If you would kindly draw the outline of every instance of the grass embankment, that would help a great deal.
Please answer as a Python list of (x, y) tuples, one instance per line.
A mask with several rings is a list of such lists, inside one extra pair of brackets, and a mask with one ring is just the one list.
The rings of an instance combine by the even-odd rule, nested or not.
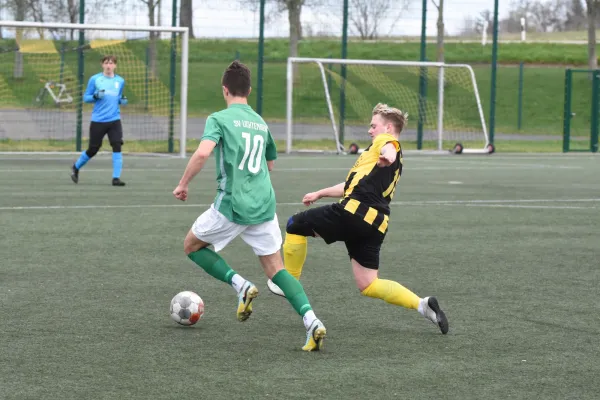
[[(562, 44), (531, 44), (513, 43), (500, 45), (496, 111), (496, 133), (510, 133), (559, 135), (562, 131), (565, 66), (584, 66), (587, 60), (586, 46)], [(98, 71), (100, 55), (106, 52), (116, 53), (120, 58), (119, 71), (127, 80), (128, 110), (166, 116), (169, 112), (169, 41), (159, 42), (156, 76), (146, 66), (146, 41), (132, 41), (85, 51), (85, 79)], [(244, 40), (194, 40), (190, 43), (188, 99), (189, 117), (205, 116), (221, 107), (222, 100), (219, 82), (224, 66), (237, 56), (257, 73), (257, 42)], [(375, 102), (384, 101), (405, 108), (413, 117), (413, 125), (418, 113), (418, 69), (402, 67), (361, 67), (349, 67), (346, 95), (346, 116), (348, 124), (364, 124), (363, 118)], [(14, 52), (0, 53), (0, 107), (17, 108), (31, 107), (43, 81), (60, 79), (61, 62), (58, 54), (25, 54), (24, 78), (14, 79)], [(263, 116), (270, 121), (284, 121), (286, 113), (286, 58), (288, 49), (286, 40), (266, 40), (263, 91)], [(445, 93), (445, 126), (470, 131), (481, 126), (467, 70), (447, 71)], [(328, 117), (319, 70), (313, 65), (299, 66), (294, 98), (294, 121), (326, 122)], [(447, 43), (446, 60), (450, 63), (473, 64), (485, 117), (489, 117), (491, 47), (473, 43)], [(387, 42), (366, 43), (351, 41), (349, 45), (349, 58), (362, 59), (418, 60), (419, 44)], [(576, 115), (572, 128), (572, 135), (587, 135), (589, 130), (591, 91), (587, 74), (575, 74), (574, 81), (573, 111)], [(299, 55), (305, 57), (320, 57), (339, 56), (339, 40), (307, 40), (300, 44)], [(437, 70), (429, 69), (426, 129), (435, 127), (437, 102)], [(77, 85), (77, 52), (67, 51), (64, 58), (62, 77), (71, 93), (75, 94)], [(339, 106), (340, 71), (338, 66), (333, 66), (328, 74), (333, 103), (336, 110)], [(523, 85), (522, 125), (518, 126), (519, 62), (526, 62)], [(435, 46), (428, 46), (428, 58), (435, 59)], [(4, 40), (0, 47), (9, 49), (12, 42)], [(256, 89), (250, 97), (251, 104), (256, 104)], [(90, 107), (86, 104), (83, 112), (90, 112)], [(174, 88), (179, 89), (179, 75)], [(74, 104), (65, 108), (76, 110)]]

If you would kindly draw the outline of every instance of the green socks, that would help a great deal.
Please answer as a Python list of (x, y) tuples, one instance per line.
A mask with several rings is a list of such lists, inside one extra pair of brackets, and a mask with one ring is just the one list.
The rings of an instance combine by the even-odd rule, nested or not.
[[(226, 262), (223, 258), (213, 251), (207, 248), (204, 248), (197, 251), (190, 253), (188, 257), (211, 276), (221, 281), (231, 285), (233, 278), (237, 274)], [(299, 315), (304, 317), (312, 308), (300, 282), (284, 269), (280, 271), (273, 276), (272, 281), (281, 288), (290, 304)]]
[(300, 282), (291, 275), (287, 270), (283, 269), (278, 272), (273, 276), (272, 280), (284, 293), (286, 298), (295, 310), (300, 316), (304, 316), (307, 312), (312, 310), (311, 306)]
[(232, 283), (232, 279), (236, 272), (228, 265), (224, 259), (212, 250), (205, 248), (200, 249), (200, 250), (190, 253), (188, 257), (211, 276), (223, 282), (230, 284)]

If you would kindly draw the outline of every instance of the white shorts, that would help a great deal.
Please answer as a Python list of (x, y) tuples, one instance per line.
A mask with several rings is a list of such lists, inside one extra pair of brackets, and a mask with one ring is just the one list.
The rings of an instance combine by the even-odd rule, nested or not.
[(213, 245), (215, 252), (219, 252), (224, 248), (234, 239), (239, 235), (251, 247), (257, 256), (264, 256), (273, 254), (280, 250), (282, 243), (282, 236), (278, 221), (277, 215), (270, 221), (255, 225), (240, 225), (230, 221), (222, 214), (211, 205), (211, 208), (199, 216), (192, 227), (193, 234), (200, 240)]

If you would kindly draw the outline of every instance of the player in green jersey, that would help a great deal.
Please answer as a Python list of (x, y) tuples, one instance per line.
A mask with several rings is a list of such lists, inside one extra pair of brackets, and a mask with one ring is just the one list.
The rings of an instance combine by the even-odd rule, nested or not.
[[(178, 199), (184, 201), (188, 198), (188, 186), (194, 176), (200, 172), (211, 153), (215, 150), (218, 189), (214, 202), (209, 209), (199, 216), (185, 238), (184, 249), (189, 258), (213, 277), (231, 285), (238, 294), (237, 317), (239, 321), (246, 321), (252, 313), (252, 300), (258, 296), (258, 288), (234, 271), (218, 253), (235, 237), (240, 236), (250, 246), (258, 257), (266, 275), (279, 286), (296, 312), (302, 316), (307, 333), (303, 351), (321, 350), (326, 332), (324, 325), (316, 316), (300, 283), (286, 271), (280, 252), (282, 237), (276, 213), (276, 199), (269, 173), (273, 168), (277, 155), (274, 141), (265, 122), (247, 103), (251, 88), (250, 69), (235, 60), (225, 71), (222, 78), (223, 95), (228, 107), (208, 117), (199, 147), (189, 161), (183, 176), (173, 194)], [(209, 244), (214, 247), (214, 251), (208, 248)]]

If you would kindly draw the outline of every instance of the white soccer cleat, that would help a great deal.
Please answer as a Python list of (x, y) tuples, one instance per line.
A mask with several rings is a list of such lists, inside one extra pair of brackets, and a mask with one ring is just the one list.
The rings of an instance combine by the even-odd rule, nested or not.
[(282, 297), (286, 297), (284, 293), (279, 286), (274, 283), (270, 278), (267, 282), (268, 289), (274, 294)]
[(307, 330), (307, 333), (305, 345), (302, 348), (302, 350), (307, 351), (319, 351), (323, 349), (324, 341), (326, 334), (326, 329), (321, 321), (316, 318), (311, 325)]
[(438, 326), (442, 334), (446, 334), (449, 329), (449, 324), (447, 318), (445, 314), (441, 309), (437, 300), (435, 297), (426, 297), (420, 301), (423, 308), (424, 314), (425, 317)]
[(249, 318), (252, 313), (252, 303), (254, 299), (258, 296), (258, 290), (255, 285), (248, 281), (247, 280), (238, 294), (237, 319), (241, 322), (245, 321)]

